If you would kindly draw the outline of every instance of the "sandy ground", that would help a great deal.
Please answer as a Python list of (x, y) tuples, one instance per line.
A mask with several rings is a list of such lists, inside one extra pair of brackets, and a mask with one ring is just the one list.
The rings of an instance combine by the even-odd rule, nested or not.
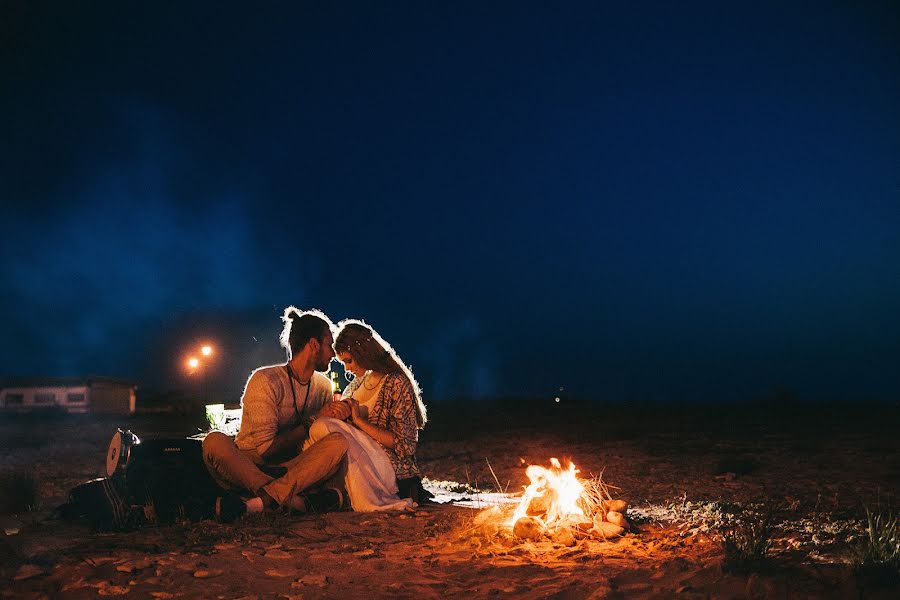
[[(422, 470), (433, 482), (436, 490), (466, 501), (418, 508), (415, 512), (386, 514), (262, 515), (228, 526), (209, 521), (150, 527), (122, 533), (91, 533), (86, 523), (52, 519), (52, 508), (63, 502), (70, 487), (102, 473), (106, 447), (117, 426), (126, 426), (144, 437), (182, 436), (197, 431), (185, 417), (137, 417), (124, 421), (0, 419), (0, 477), (31, 472), (39, 490), (36, 510), (1, 517), (6, 535), (0, 538), (0, 597), (88, 598), (123, 595), (134, 598), (340, 598), (356, 597), (683, 598), (900, 597), (900, 586), (856, 575), (848, 561), (863, 531), (864, 507), (884, 507), (898, 497), (900, 462), (897, 410), (883, 410), (875, 415), (858, 408), (775, 410), (772, 406), (735, 411), (646, 407), (628, 409), (509, 404), (489, 408), (433, 409), (433, 422), (422, 434), (419, 453)], [(617, 540), (581, 539), (573, 545), (518, 540), (485, 513), (500, 491), (514, 497), (527, 482), (524, 467), (530, 463), (546, 465), (551, 457), (572, 458), (584, 477), (599, 475), (629, 502), (634, 531)], [(723, 571), (722, 533), (736, 516), (751, 508), (773, 510), (774, 533), (769, 565), (760, 572), (730, 574)]]

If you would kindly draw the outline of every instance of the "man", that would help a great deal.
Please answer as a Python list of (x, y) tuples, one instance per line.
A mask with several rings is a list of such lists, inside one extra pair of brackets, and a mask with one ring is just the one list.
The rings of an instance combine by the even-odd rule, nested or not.
[(320, 311), (300, 311), (292, 306), (286, 309), (283, 318), (285, 325), (280, 340), (288, 355), (288, 363), (258, 368), (252, 373), (246, 385), (242, 399), (242, 418), (239, 432), (234, 441), (221, 432), (211, 432), (203, 441), (204, 459), (211, 474), (223, 487), (249, 491), (256, 496), (245, 502), (237, 502), (227, 495), (217, 503), (216, 514), (222, 521), (230, 521), (245, 513), (281, 506), (300, 511), (338, 509), (344, 501), (341, 491), (335, 488), (312, 493), (307, 491), (326, 481), (341, 469), (347, 450), (347, 440), (339, 433), (327, 433), (304, 450), (303, 446), (317, 420), (323, 417), (346, 419), (351, 412), (346, 402), (332, 402), (332, 383), (324, 374), (334, 356), (332, 324)]

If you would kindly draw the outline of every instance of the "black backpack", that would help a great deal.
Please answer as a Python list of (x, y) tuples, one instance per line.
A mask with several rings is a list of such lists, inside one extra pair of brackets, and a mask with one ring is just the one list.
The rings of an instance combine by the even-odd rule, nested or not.
[(109, 477), (101, 477), (79, 484), (70, 491), (67, 502), (58, 508), (60, 516), (65, 519), (87, 518), (94, 530), (106, 531), (127, 529), (134, 525), (139, 515), (126, 504), (123, 498), (122, 482)]

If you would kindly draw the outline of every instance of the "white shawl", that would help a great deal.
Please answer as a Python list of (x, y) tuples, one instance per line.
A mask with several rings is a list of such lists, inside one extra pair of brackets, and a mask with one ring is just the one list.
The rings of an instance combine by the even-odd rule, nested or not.
[(354, 511), (361, 512), (400, 510), (410, 508), (414, 505), (410, 498), (401, 499), (397, 496), (398, 490), (395, 473), (388, 456), (384, 449), (366, 433), (347, 423), (333, 418), (321, 418), (316, 420), (310, 431), (310, 437), (304, 445), (304, 450), (317, 440), (332, 432), (340, 432), (348, 442), (347, 467), (344, 483)]

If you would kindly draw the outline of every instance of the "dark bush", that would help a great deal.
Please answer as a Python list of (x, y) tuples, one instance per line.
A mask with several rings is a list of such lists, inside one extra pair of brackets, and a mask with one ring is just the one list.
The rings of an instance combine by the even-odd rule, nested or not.
[(33, 473), (17, 471), (0, 475), (0, 514), (16, 514), (34, 510), (37, 506), (37, 487)]

